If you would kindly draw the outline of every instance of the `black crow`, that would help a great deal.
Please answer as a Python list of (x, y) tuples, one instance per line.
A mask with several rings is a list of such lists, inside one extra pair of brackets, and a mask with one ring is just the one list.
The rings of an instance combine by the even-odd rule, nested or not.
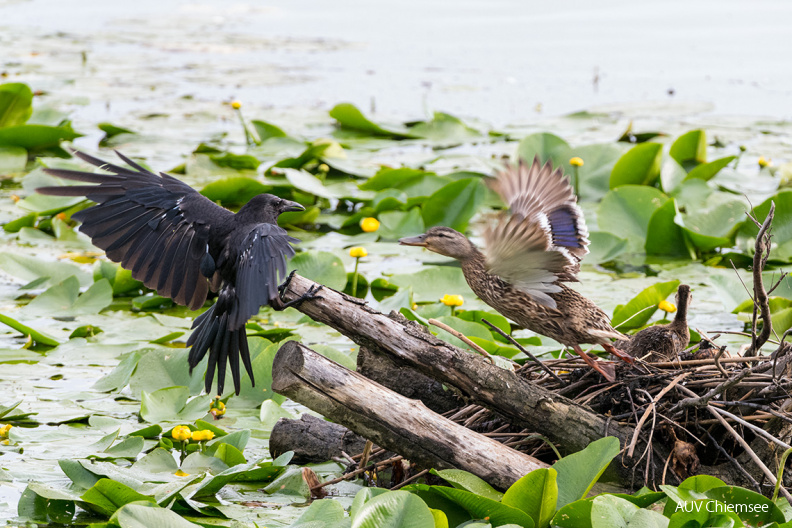
[(290, 244), (300, 242), (277, 225), (277, 218), (283, 212), (305, 210), (300, 204), (268, 194), (255, 196), (235, 214), (217, 205), (186, 184), (165, 173), (155, 174), (117, 152), (118, 156), (132, 168), (113, 165), (81, 152), (74, 152), (77, 157), (102, 169), (105, 174), (59, 169), (45, 169), (46, 173), (61, 178), (100, 185), (51, 186), (36, 189), (41, 194), (64, 196), (84, 196), (98, 204), (73, 214), (72, 218), (81, 222), (80, 230), (113, 261), (132, 272), (133, 277), (158, 293), (194, 310), (204, 306), (210, 288), (218, 293), (216, 303), (195, 319), (187, 345), (192, 347), (189, 354), (190, 372), (209, 350), (205, 386), (209, 393), (216, 369), (218, 395), (223, 393), (227, 359), (230, 364), (236, 395), (240, 392), (240, 357), (250, 378), (254, 381), (245, 329), (246, 321), (267, 303), (280, 310), (288, 305), (280, 299), (278, 285), (286, 273), (286, 260), (296, 253)]

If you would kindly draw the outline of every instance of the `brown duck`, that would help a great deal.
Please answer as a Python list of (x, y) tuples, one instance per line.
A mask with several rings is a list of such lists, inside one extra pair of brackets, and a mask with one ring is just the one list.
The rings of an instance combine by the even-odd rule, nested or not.
[(400, 244), (424, 247), (429, 250), (459, 260), (466, 280), (474, 293), (486, 303), (518, 324), (570, 347), (610, 382), (614, 379), (613, 364), (595, 361), (581, 349), (580, 344), (600, 344), (609, 352), (632, 363), (632, 358), (624, 355), (611, 345), (611, 340), (626, 337), (611, 326), (608, 316), (592, 302), (563, 283), (577, 280), (581, 259), (588, 251), (588, 231), (569, 182), (560, 169), (554, 170), (549, 162), (543, 166), (536, 158), (530, 166), (521, 160), (518, 166), (507, 166), (488, 182), (510, 208), (484, 231), (486, 253), (481, 251), (461, 233), (447, 227), (433, 227), (422, 235), (400, 239)]
[(638, 332), (627, 341), (617, 342), (617, 347), (622, 351), (634, 357), (649, 356), (645, 359), (650, 362), (663, 361), (673, 361), (686, 348), (690, 340), (690, 333), (687, 321), (687, 311), (692, 298), (689, 285), (680, 285), (676, 294), (677, 311), (674, 320), (668, 324), (652, 326)]

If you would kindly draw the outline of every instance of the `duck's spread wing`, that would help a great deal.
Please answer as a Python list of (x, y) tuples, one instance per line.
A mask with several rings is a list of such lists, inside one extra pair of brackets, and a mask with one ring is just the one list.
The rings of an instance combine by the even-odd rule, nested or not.
[(489, 184), (509, 207), (509, 212), (500, 216), (496, 223), (488, 228), (484, 234), (487, 250), (487, 265), (490, 271), (527, 292), (539, 303), (555, 309), (555, 301), (547, 294), (560, 291), (557, 281), (574, 281), (579, 270), (581, 258), (588, 252), (588, 234), (581, 209), (577, 206), (575, 196), (570, 185), (560, 169), (555, 171), (549, 163), (543, 166), (535, 159), (530, 166), (521, 161), (518, 166), (506, 166)]
[(286, 275), (288, 259), (295, 255), (295, 251), (291, 244), (299, 242), (296, 238), (289, 236), (285, 230), (277, 225), (264, 223), (256, 225), (245, 237), (237, 258), (235, 287), (239, 301), (238, 310), (231, 312), (230, 328), (240, 328), (252, 315), (257, 314), (261, 306), (267, 304), (278, 295), (278, 287)]
[(106, 251), (107, 257), (132, 272), (132, 276), (160, 294), (172, 298), (175, 302), (197, 309), (205, 303), (209, 287), (207, 277), (214, 273), (214, 263), (208, 253), (209, 223), (234, 214), (215, 204), (184, 183), (166, 174), (154, 174), (120, 154), (119, 155), (132, 169), (114, 165), (77, 151), (76, 156), (106, 171), (105, 173), (94, 173), (57, 169), (44, 169), (47, 173), (57, 177), (99, 185), (83, 185), (44, 187), (36, 190), (44, 194), (66, 196), (84, 196), (98, 204), (73, 214), (72, 218), (81, 222), (80, 230), (90, 237), (94, 245)]

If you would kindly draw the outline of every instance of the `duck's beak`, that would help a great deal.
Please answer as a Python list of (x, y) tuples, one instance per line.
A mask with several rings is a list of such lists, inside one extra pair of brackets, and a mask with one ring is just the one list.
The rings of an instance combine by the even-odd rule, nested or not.
[(284, 200), (282, 207), (282, 212), (289, 212), (304, 211), (305, 207), (300, 204), (296, 202)]
[(425, 242), (426, 234), (416, 236), (412, 237), (407, 237), (399, 239), (399, 244), (401, 245), (426, 247), (427, 243)]

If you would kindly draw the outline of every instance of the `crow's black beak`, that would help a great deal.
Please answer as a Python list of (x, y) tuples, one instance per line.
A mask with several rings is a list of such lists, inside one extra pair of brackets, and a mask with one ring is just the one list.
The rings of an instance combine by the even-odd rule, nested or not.
[(282, 212), (289, 212), (304, 211), (305, 207), (298, 203), (292, 201), (284, 200), (282, 207)]
[(427, 243), (425, 242), (426, 234), (416, 236), (412, 237), (407, 237), (399, 239), (399, 245), (417, 246), (426, 247)]

